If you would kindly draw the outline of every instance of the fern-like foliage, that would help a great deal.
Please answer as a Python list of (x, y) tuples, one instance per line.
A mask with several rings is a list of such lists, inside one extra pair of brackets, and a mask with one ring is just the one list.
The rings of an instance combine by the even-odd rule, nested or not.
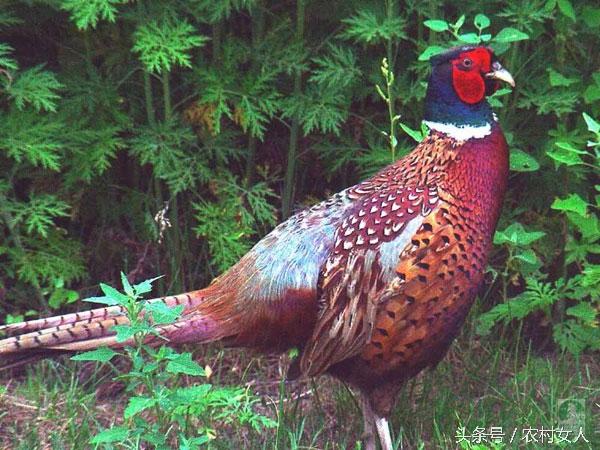
[(132, 49), (139, 55), (142, 62), (148, 71), (157, 73), (170, 72), (175, 65), (191, 68), (191, 58), (190, 51), (194, 48), (200, 47), (208, 41), (207, 37), (196, 34), (195, 28), (186, 21), (169, 18), (164, 18), (160, 20), (153, 20), (139, 26), (135, 33), (135, 43)]
[(61, 0), (61, 7), (70, 13), (72, 20), (79, 29), (83, 30), (89, 28), (95, 28), (100, 20), (106, 20), (114, 23), (116, 19), (118, 6), (127, 2), (127, 0)]
[(241, 186), (232, 176), (226, 176), (224, 180), (214, 184), (215, 194), (218, 200), (213, 202), (203, 201), (194, 204), (195, 216), (198, 224), (194, 229), (198, 236), (206, 240), (215, 268), (222, 272), (227, 269), (252, 247), (254, 241), (253, 237), (261, 226), (271, 226), (275, 224), (276, 218), (275, 209), (268, 201), (275, 196), (266, 183), (260, 182), (248, 188)]
[(342, 124), (346, 120), (348, 112), (347, 104), (348, 98), (342, 94), (331, 90), (324, 92), (313, 86), (309, 86), (304, 94), (296, 97), (290, 97), (282, 102), (282, 117), (286, 118), (299, 117), (305, 135), (316, 132), (340, 134)]
[(256, 2), (256, 0), (222, 0), (218, 1), (208, 0), (194, 0), (192, 3), (192, 8), (197, 15), (210, 23), (214, 23), (228, 18), (233, 12), (251, 8)]
[(59, 199), (57, 196), (49, 194), (41, 194), (33, 197), (26, 203), (19, 202), (18, 204), (8, 205), (8, 211), (11, 211), (14, 219), (13, 226), (23, 224), (28, 235), (32, 235), (36, 234), (43, 238), (47, 238), (49, 233), (55, 226), (54, 219), (61, 217), (67, 217), (70, 206), (65, 202)]
[(18, 69), (18, 65), (16, 60), (10, 56), (13, 52), (13, 48), (7, 44), (0, 42), (0, 68), (6, 71), (13, 71)]
[(103, 174), (111, 167), (112, 162), (116, 156), (118, 150), (124, 147), (125, 141), (118, 135), (122, 128), (115, 126), (109, 126), (90, 128), (80, 125), (75, 130), (70, 132), (65, 136), (65, 140), (68, 147), (69, 153), (68, 157), (65, 162), (67, 169), (65, 180), (67, 184), (71, 186), (80, 181), (90, 183), (94, 178)]
[(86, 273), (86, 267), (82, 256), (83, 252), (81, 243), (73, 239), (65, 238), (62, 232), (52, 230), (45, 238), (31, 237), (24, 239), (23, 248), (10, 248), (7, 253), (16, 270), (18, 278), (22, 281), (37, 286), (52, 285), (56, 279), (61, 279), (66, 283), (70, 283), (83, 277)]
[(55, 73), (43, 70), (43, 66), (38, 66), (33, 68), (21, 71), (14, 81), (7, 86), (6, 90), (7, 94), (11, 97), (18, 109), (24, 109), (27, 104), (32, 105), (36, 111), (47, 111), (56, 112), (57, 105), (57, 101), (60, 97), (56, 92), (65, 86), (56, 79)]
[(531, 313), (540, 310), (550, 311), (550, 306), (563, 297), (564, 287), (562, 281), (557, 284), (545, 283), (532, 278), (527, 281), (527, 288), (522, 294), (494, 307), (489, 311), (481, 315), (479, 319), (478, 333), (484, 335), (490, 332), (491, 328), (498, 323), (504, 323), (516, 319), (522, 319)]
[(316, 67), (311, 73), (309, 80), (315, 83), (324, 90), (337, 90), (346, 88), (351, 86), (358, 81), (362, 74), (355, 53), (349, 48), (340, 45), (328, 44), (326, 52), (322, 55), (316, 56), (311, 60)]
[(33, 166), (56, 171), (60, 169), (60, 163), (63, 152), (63, 141), (61, 137), (64, 131), (65, 124), (46, 116), (36, 116), (24, 111), (11, 110), (0, 123), (0, 149), (4, 150), (9, 157), (18, 163), (28, 163)]
[(399, 16), (388, 17), (371, 9), (362, 9), (352, 16), (341, 21), (347, 25), (341, 36), (358, 42), (370, 44), (378, 44), (393, 39), (406, 39), (406, 34), (404, 30), (406, 26), (405, 20)]
[(136, 136), (129, 140), (131, 153), (138, 158), (142, 164), (150, 164), (156, 177), (165, 181), (173, 194), (194, 187), (198, 177), (207, 177), (208, 168), (201, 163), (201, 159), (197, 157), (197, 153), (191, 151), (195, 137), (191, 129), (174, 120), (169, 122), (161, 123), (155, 126), (143, 127), (138, 130)]

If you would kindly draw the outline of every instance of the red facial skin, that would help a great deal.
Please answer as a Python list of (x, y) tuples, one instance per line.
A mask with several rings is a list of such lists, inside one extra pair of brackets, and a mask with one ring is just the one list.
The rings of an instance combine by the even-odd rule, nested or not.
[(485, 96), (485, 82), (482, 75), (491, 71), (491, 52), (483, 48), (478, 48), (471, 51), (465, 52), (460, 54), (459, 58), (452, 61), (452, 81), (454, 89), (460, 100), (468, 104), (475, 104), (483, 100)]

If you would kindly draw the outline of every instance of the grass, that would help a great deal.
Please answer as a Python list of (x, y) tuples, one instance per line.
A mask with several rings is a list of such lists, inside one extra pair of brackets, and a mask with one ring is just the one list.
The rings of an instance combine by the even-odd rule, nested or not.
[[(499, 330), (488, 337), (480, 338), (473, 333), (476, 314), (472, 314), (461, 334), (446, 357), (434, 370), (426, 371), (408, 383), (401, 393), (391, 423), (397, 448), (417, 449), (494, 448), (490, 445), (457, 444), (456, 433), (460, 426), (470, 435), (478, 427), (502, 427), (505, 442), (516, 432), (512, 443), (495, 448), (561, 448), (555, 444), (525, 443), (523, 429), (555, 428), (559, 423), (559, 405), (562, 399), (582, 399), (586, 404), (584, 434), (589, 443), (582, 440), (567, 448), (584, 449), (600, 448), (600, 361), (597, 355), (584, 355), (577, 359), (571, 355), (553, 352), (537, 354), (525, 344), (526, 339), (511, 329)], [(286, 364), (285, 358), (253, 355), (246, 351), (208, 346), (196, 350), (196, 359), (203, 365), (209, 365), (213, 372), (210, 381), (216, 384), (236, 384), (249, 386), (263, 400), (257, 407), (261, 412), (277, 420), (277, 427), (260, 433), (215, 423), (217, 435), (209, 447), (217, 449), (361, 449), (362, 420), (355, 397), (347, 387), (328, 377), (291, 383), (279, 382)], [(90, 448), (88, 441), (97, 431), (110, 425), (121, 415), (126, 396), (111, 381), (111, 372), (64, 360), (41, 362), (29, 368), (23, 375), (2, 379), (5, 388), (0, 393), (0, 449), (53, 449)]]

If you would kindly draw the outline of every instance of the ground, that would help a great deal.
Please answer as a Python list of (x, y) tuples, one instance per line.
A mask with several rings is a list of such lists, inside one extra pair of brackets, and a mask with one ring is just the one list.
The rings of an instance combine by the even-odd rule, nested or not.
[[(400, 396), (391, 424), (398, 448), (470, 448), (479, 449), (494, 448), (490, 441), (496, 438), (505, 442), (495, 448), (600, 448), (600, 359), (596, 353), (577, 357), (554, 350), (542, 354), (529, 347), (525, 338), (515, 340), (512, 329), (502, 329), (483, 339), (472, 332), (474, 319), (470, 320), (444, 360), (434, 370), (426, 371), (407, 384)], [(276, 355), (262, 356), (234, 349), (223, 349), (215, 345), (196, 349), (195, 360), (212, 368), (211, 383), (249, 386), (261, 400), (255, 409), (279, 422), (279, 426), (259, 433), (243, 428), (215, 423), (216, 436), (209, 446), (218, 449), (261, 448), (300, 449), (335, 449), (360, 448), (362, 422), (356, 399), (347, 387), (328, 377), (283, 384), (279, 380), (288, 362)], [(97, 430), (119, 422), (128, 397), (111, 379), (113, 373), (62, 359), (60, 362), (46, 361), (31, 366), (26, 373), (5, 375), (0, 380), (5, 387), (0, 397), (0, 449), (34, 449), (93, 448), (87, 443)], [(583, 436), (568, 435), (569, 444), (550, 443), (553, 428), (556, 442), (559, 427), (573, 426), (564, 406), (567, 399), (585, 406), (582, 417)], [(509, 348), (507, 342), (521, 341), (519, 348)]]

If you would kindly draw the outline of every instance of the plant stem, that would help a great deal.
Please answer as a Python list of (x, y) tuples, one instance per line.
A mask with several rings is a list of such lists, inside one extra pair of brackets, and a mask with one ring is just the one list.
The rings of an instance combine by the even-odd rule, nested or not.
[[(146, 68), (142, 64), (142, 71), (146, 112), (148, 125), (154, 127), (156, 123), (156, 119), (155, 115), (154, 106), (151, 78), (149, 73)], [(143, 0), (139, 0), (137, 3), (137, 18), (141, 21), (145, 15), (144, 13)]]
[(165, 70), (162, 74), (161, 78), (163, 90), (164, 115), (165, 122), (170, 122), (172, 115), (172, 107), (170, 87), (169, 80), (169, 72)]
[(245, 181), (245, 186), (249, 187), (253, 184), (255, 173), (255, 162), (256, 156), (257, 140), (254, 136), (250, 135), (248, 138), (248, 153), (246, 162)]
[(143, 78), (144, 92), (147, 121), (150, 126), (153, 127), (156, 125), (156, 120), (154, 108), (153, 103), (153, 95), (151, 82), (151, 78), (149, 72), (143, 67)]
[[(394, 106), (395, 100), (393, 92), (393, 79), (394, 67), (393, 42), (391, 38), (386, 41), (386, 50), (388, 65), (388, 70), (390, 75), (386, 81), (387, 91), (387, 99), (388, 111), (390, 122), (390, 132), (389, 137), (392, 156), (392, 161), (395, 161), (396, 157), (396, 152), (397, 142), (395, 134), (395, 127), (396, 123), (395, 116), (395, 110)], [(386, 0), (386, 14), (388, 20), (392, 18), (394, 14), (395, 0)]]
[[(298, 146), (300, 124), (298, 115), (295, 114), (292, 121), (287, 158), (287, 164), (282, 199), (282, 218), (286, 219), (290, 214), (293, 202), (293, 193), (296, 162), (296, 157)], [(304, 35), (305, 9), (305, 0), (297, 0), (296, 23), (296, 39), (298, 43), (302, 42)], [(294, 76), (294, 85), (293, 94), (295, 98), (299, 98), (302, 92), (302, 73), (299, 69)]]
[[(252, 10), (252, 72), (255, 73), (259, 70), (261, 61), (259, 59), (259, 49), (264, 33), (265, 25), (264, 4), (264, 0), (257, 0), (256, 4)], [(248, 140), (248, 153), (246, 162), (245, 179), (245, 183), (246, 187), (251, 186), (253, 182), (255, 174), (255, 164), (257, 145), (257, 138), (250, 133)]]
[(223, 26), (222, 21), (217, 21), (219, 22), (214, 23), (212, 31), (212, 53), (213, 63), (218, 66), (220, 65), (221, 61), (221, 51), (222, 29)]

